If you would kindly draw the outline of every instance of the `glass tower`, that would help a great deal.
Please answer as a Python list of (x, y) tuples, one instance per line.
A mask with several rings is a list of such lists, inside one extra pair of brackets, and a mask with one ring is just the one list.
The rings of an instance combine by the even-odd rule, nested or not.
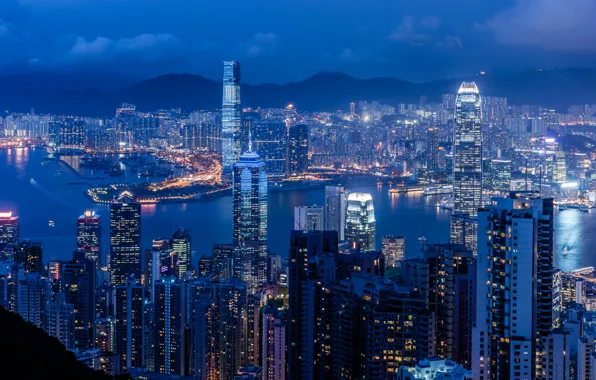
[(477, 215), (478, 209), (481, 205), (482, 187), (482, 104), (478, 88), (475, 83), (464, 82), (459, 89), (456, 99), (456, 107), (454, 133), (453, 163), (453, 215), (451, 223), (451, 239), (452, 243), (466, 244), (469, 249), (476, 250), (475, 243), (475, 224), (474, 219)]
[(121, 196), (118, 203), (112, 204), (110, 210), (110, 257), (109, 261), (111, 281), (113, 286), (126, 285), (127, 279), (134, 274), (135, 281), (139, 281), (141, 277), (140, 252), (140, 239), (141, 207), (139, 203), (132, 202), (130, 198)]
[(177, 274), (178, 278), (183, 278), (191, 264), (191, 240), (189, 231), (185, 229), (179, 229), (173, 234), (172, 241), (172, 246), (173, 250), (177, 253), (179, 262), (177, 266)]
[(97, 267), (99, 267), (101, 258), (101, 217), (90, 210), (86, 210), (84, 214), (79, 217), (77, 221), (77, 249), (84, 251), (86, 258), (94, 261)]
[(264, 162), (257, 153), (252, 152), (251, 144), (249, 144), (249, 150), (241, 156), (239, 161), (234, 165), (233, 172), (233, 240), (235, 247), (235, 276), (248, 283), (251, 290), (265, 280), (265, 268), (267, 248), (267, 176)]
[(224, 173), (230, 175), (232, 171), (234, 163), (240, 158), (241, 148), (240, 134), (241, 124), (240, 82), (240, 63), (236, 61), (224, 61), (223, 88), (222, 111), (222, 131), (221, 135), (222, 141), (222, 162)]
[(370, 193), (360, 193), (357, 192), (349, 194), (347, 199), (346, 238), (352, 246), (359, 245), (361, 252), (366, 252), (375, 251), (376, 247), (376, 224), (374, 210), (373, 200)]

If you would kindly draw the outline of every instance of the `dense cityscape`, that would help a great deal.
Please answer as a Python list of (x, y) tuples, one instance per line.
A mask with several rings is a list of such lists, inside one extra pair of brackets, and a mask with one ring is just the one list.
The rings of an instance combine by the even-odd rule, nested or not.
[[(506, 98), (485, 96), (474, 82), (465, 82), (438, 100), (422, 96), (417, 104), (384, 104), (373, 99), (355, 100), (336, 112), (303, 112), (293, 103), (279, 109), (241, 108), (241, 63), (227, 60), (223, 66), (222, 109), (187, 112), (180, 109), (142, 111), (127, 103), (106, 118), (8, 113), (1, 120), (1, 147), (8, 154), (43, 149), (43, 164), (57, 164), (56, 181), (70, 171), (88, 187), (84, 192), (91, 204), (71, 226), (76, 230), (76, 249), (67, 260), (52, 260), (43, 243), (18, 232), (28, 222), (9, 209), (0, 211), (0, 305), (58, 340), (80, 363), (111, 376), (126, 374), (137, 379), (195, 378), (212, 380), (291, 379), (592, 379), (596, 373), (596, 279), (593, 266), (563, 273), (556, 265), (555, 214), (592, 213), (596, 203), (596, 154), (595, 143), (596, 105), (574, 105), (564, 112), (535, 105), (511, 105)], [(143, 246), (143, 204), (206, 202), (232, 196), (232, 222), (228, 236), (208, 252), (195, 251), (191, 225), (152, 237), (152, 246)], [(407, 241), (398, 228), (378, 241), (374, 194), (349, 189), (363, 184), (376, 186), (394, 199), (407, 196), (434, 197), (433, 207), (450, 212), (449, 242), (432, 241), (422, 236)], [(281, 238), (289, 242), (289, 252), (272, 252), (268, 244), (271, 207), (267, 199), (272, 192), (324, 189), (324, 205), (305, 204), (294, 207), (293, 230)], [(406, 245), (414, 247), (415, 255), (406, 255)], [(109, 247), (101, 241), (109, 234)]]

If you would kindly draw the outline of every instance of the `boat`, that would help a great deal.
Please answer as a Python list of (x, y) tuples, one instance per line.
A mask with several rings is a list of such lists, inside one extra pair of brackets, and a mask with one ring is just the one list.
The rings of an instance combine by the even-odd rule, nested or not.
[(453, 208), (453, 199), (450, 197), (446, 197), (440, 200), (437, 204), (437, 208), (445, 210), (452, 210)]
[(587, 212), (585, 213), (589, 212), (589, 207), (586, 205), (580, 205), (579, 209), (580, 209), (581, 212)]
[(51, 227), (54, 227), (55, 225), (53, 220), (49, 220), (48, 224), (50, 228)]
[(393, 194), (397, 194), (406, 193), (407, 191), (407, 189), (401, 188), (392, 188), (394, 189), (389, 189), (389, 193)]
[(565, 204), (559, 204), (558, 206), (558, 210), (561, 211), (569, 209), (567, 208), (569, 207)]
[(566, 245), (563, 250), (563, 255), (567, 255), (568, 251), (568, 247)]
[(423, 196), (437, 195), (448, 194), (452, 194), (453, 190), (453, 186), (451, 185), (441, 185), (439, 186), (429, 186), (425, 187), (423, 192)]

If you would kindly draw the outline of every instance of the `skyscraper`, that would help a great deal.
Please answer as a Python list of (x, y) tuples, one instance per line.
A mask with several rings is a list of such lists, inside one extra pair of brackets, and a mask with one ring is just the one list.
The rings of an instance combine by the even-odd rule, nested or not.
[(156, 372), (174, 375), (185, 375), (185, 354), (186, 344), (185, 340), (186, 316), (185, 283), (177, 281), (175, 277), (166, 277), (155, 283), (154, 311), (155, 335), (155, 351), (154, 356)]
[(223, 86), (222, 113), (222, 130), (221, 134), (222, 144), (222, 161), (224, 173), (230, 175), (232, 171), (234, 163), (239, 160), (241, 152), (241, 143), (240, 139), (241, 133), (241, 117), (240, 84), (240, 63), (236, 61), (224, 61)]
[(178, 259), (179, 261), (177, 265), (177, 274), (178, 278), (183, 278), (191, 264), (191, 240), (189, 231), (185, 229), (179, 229), (173, 234), (172, 241), (172, 247), (175, 252), (177, 252)]
[(308, 169), (308, 151), (309, 129), (307, 125), (303, 124), (298, 124), (296, 125), (292, 125), (289, 129), (288, 160), (288, 173), (291, 175), (297, 175), (305, 173)]
[(48, 301), (45, 306), (45, 316), (44, 331), (49, 335), (55, 337), (68, 349), (75, 349), (74, 340), (74, 305), (66, 303), (66, 299), (64, 293), (56, 293), (53, 300)]
[(77, 221), (77, 249), (85, 252), (85, 257), (94, 261), (95, 261), (97, 267), (99, 267), (101, 263), (101, 217), (90, 210), (86, 210), (84, 214), (79, 217)]
[(475, 223), (463, 223), (462, 218), (476, 218), (478, 209), (481, 205), (482, 189), (482, 104), (478, 88), (475, 83), (464, 82), (459, 89), (456, 101), (453, 153), (454, 158), (453, 189), (453, 215), (450, 234), (452, 243), (461, 244), (466, 244), (470, 249), (475, 250)]
[(382, 237), (382, 252), (385, 258), (385, 263), (387, 268), (393, 267), (397, 266), (399, 261), (405, 257), (405, 236), (400, 236), (386, 235)]
[(439, 167), (438, 153), (439, 145), (439, 129), (437, 125), (437, 118), (434, 114), (432, 120), (432, 124), (427, 130), (427, 137), (426, 156), (427, 160), (426, 164), (428, 170), (437, 170)]
[(129, 194), (124, 194), (119, 199), (118, 203), (113, 203), (110, 208), (110, 261), (109, 259), (111, 282), (113, 286), (125, 285), (130, 275), (134, 275), (136, 281), (140, 281), (141, 277), (140, 250), (141, 208), (139, 203), (133, 202)]
[(286, 329), (285, 316), (282, 312), (271, 306), (267, 306), (263, 311), (262, 343), (262, 353), (261, 357), (263, 372), (263, 380), (286, 380)]
[(516, 194), (512, 193), (509, 198), (493, 198), (491, 205), (480, 210), (478, 216), (478, 274), (476, 299), (476, 321), (472, 331), (472, 369), (479, 379), (535, 379), (538, 361), (545, 350), (541, 343), (559, 325), (560, 303), (556, 296), (553, 284), (554, 266), (554, 248), (553, 199), (539, 199), (529, 192)]
[(265, 270), (267, 247), (267, 177), (265, 169), (265, 164), (257, 153), (253, 152), (250, 146), (249, 151), (244, 153), (235, 165), (233, 171), (233, 242), (235, 246), (235, 268), (236, 276), (247, 283), (251, 292), (261, 283), (266, 280)]
[(41, 275), (43, 271), (42, 250), (42, 242), (33, 242), (28, 240), (24, 240), (15, 247), (14, 252), (14, 261), (17, 263), (23, 264), (25, 273), (37, 273)]
[(65, 118), (67, 119), (52, 122), (52, 127), (58, 134), (58, 147), (62, 150), (84, 150), (86, 143), (86, 135), (85, 126), (86, 124), (84, 120), (77, 120), (70, 118)]
[(353, 246), (359, 247), (362, 252), (375, 251), (376, 247), (376, 225), (373, 200), (370, 193), (360, 193), (356, 192), (349, 194), (347, 201), (346, 224), (346, 239)]
[(302, 231), (317, 230), (322, 231), (324, 228), (324, 207), (320, 206), (298, 206), (294, 208), (294, 230), (304, 230)]
[(347, 203), (347, 193), (343, 186), (325, 186), (325, 230), (330, 231), (337, 231), (339, 240), (345, 240), (346, 211)]
[(262, 157), (266, 164), (266, 169), (269, 176), (282, 176), (286, 174), (287, 170), (288, 136), (288, 130), (284, 122), (278, 119), (267, 119), (263, 120), (259, 120), (254, 123), (252, 135), (254, 150)]
[(13, 212), (7, 211), (9, 212), (0, 212), (0, 249), (3, 249), (5, 245), (10, 244), (14, 245), (18, 243), (19, 239), (19, 220), (18, 216), (13, 216)]
[(143, 303), (144, 288), (136, 284), (134, 279), (129, 279), (125, 285), (117, 286), (115, 290), (115, 297), (116, 301), (115, 308), (116, 321), (115, 325), (114, 348), (114, 353), (121, 356), (121, 365), (123, 370), (128, 370), (143, 366), (143, 336), (144, 320)]

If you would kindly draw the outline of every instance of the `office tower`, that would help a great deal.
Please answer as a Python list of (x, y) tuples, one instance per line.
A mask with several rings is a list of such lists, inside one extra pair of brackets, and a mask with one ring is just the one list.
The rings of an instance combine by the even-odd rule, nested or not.
[(95, 341), (96, 296), (96, 268), (94, 260), (86, 258), (86, 251), (74, 251), (72, 260), (62, 265), (61, 276), (62, 291), (66, 298), (66, 302), (74, 306), (75, 322), (75, 333), (74, 340), (75, 348), (79, 350), (86, 350), (94, 347)]
[(324, 207), (314, 205), (316, 206), (296, 206), (294, 209), (294, 230), (301, 230), (305, 231), (316, 230), (322, 231), (324, 228)]
[(426, 166), (428, 170), (437, 170), (439, 167), (438, 155), (439, 149), (439, 129), (437, 125), (437, 120), (436, 115), (433, 115), (432, 121), (432, 125), (427, 129), (426, 154)]
[(26, 273), (37, 273), (41, 275), (43, 271), (42, 250), (42, 242), (34, 242), (27, 240), (22, 240), (14, 249), (14, 261), (17, 263), (23, 264), (25, 274)]
[(267, 257), (267, 280), (270, 284), (274, 284), (278, 283), (281, 270), (281, 256), (269, 253)]
[(477, 266), (472, 251), (466, 249), (465, 245), (445, 244), (424, 244), (419, 257), (401, 260), (400, 282), (404, 284), (413, 284), (417, 290), (423, 294), (427, 303), (427, 309), (433, 315), (436, 331), (433, 335), (433, 351), (430, 356), (438, 356), (454, 360), (469, 368), (471, 361), (471, 334), (475, 312), (474, 308)]
[(267, 306), (263, 311), (262, 338), (262, 345), (261, 366), (263, 369), (263, 380), (286, 380), (286, 325), (284, 313), (271, 306)]
[(85, 130), (86, 124), (84, 120), (77, 120), (68, 118), (63, 120), (51, 122), (51, 126), (58, 134), (58, 140), (57, 145), (60, 150), (66, 150), (70, 151), (75, 150), (84, 150), (86, 145), (86, 132)]
[(567, 173), (566, 160), (565, 153), (561, 151), (556, 151), (554, 159), (554, 165), (553, 182), (558, 183), (563, 183), (567, 182)]
[(110, 270), (111, 282), (113, 286), (125, 285), (129, 277), (133, 274), (136, 281), (140, 281), (141, 277), (140, 250), (141, 208), (139, 203), (132, 202), (131, 197), (125, 194), (118, 199), (118, 203), (111, 204), (110, 209), (110, 258), (109, 262)]
[(479, 91), (475, 83), (464, 82), (459, 89), (456, 101), (453, 153), (454, 162), (453, 167), (453, 215), (457, 217), (452, 219), (450, 234), (452, 243), (460, 244), (464, 243), (471, 249), (476, 250), (474, 227), (473, 223), (464, 225), (460, 216), (474, 218), (476, 217), (478, 209), (481, 205), (482, 189), (482, 105)]
[(262, 310), (266, 305), (268, 297), (267, 291), (258, 291), (253, 294), (247, 294), (247, 336), (246, 340), (247, 342), (246, 363), (261, 363), (262, 345)]
[(308, 126), (304, 124), (299, 124), (297, 125), (292, 125), (289, 129), (288, 156), (288, 173), (291, 175), (298, 175), (306, 173), (308, 169), (308, 154), (309, 132)]
[[(329, 357), (324, 348), (326, 342), (331, 339), (327, 326), (328, 321), (322, 319), (330, 317), (332, 311), (331, 307), (325, 309), (325, 305), (330, 306), (331, 300), (326, 295), (325, 286), (335, 280), (335, 261), (329, 257), (338, 254), (338, 240), (336, 231), (292, 231), (290, 241), (289, 270), (289, 301), (287, 339), (288, 359), (288, 375), (290, 379), (308, 379), (315, 378), (315, 373), (321, 372), (325, 374), (325, 363)], [(320, 278), (316, 274), (316, 266), (310, 263), (318, 257), (327, 258), (326, 264), (329, 271), (325, 274), (332, 278)], [(325, 311), (320, 315), (315, 315), (315, 310)], [(322, 340), (317, 342), (316, 346), (312, 343), (320, 336)]]
[(75, 322), (74, 309), (74, 305), (66, 303), (66, 299), (64, 293), (56, 293), (53, 300), (48, 301), (45, 306), (45, 320), (44, 331), (49, 335), (55, 337), (68, 349), (74, 349), (74, 326)]
[(258, 155), (249, 146), (249, 151), (244, 153), (234, 166), (233, 173), (233, 241), (235, 248), (235, 268), (236, 276), (248, 284), (250, 293), (260, 284), (265, 282), (265, 270), (267, 247), (267, 177), (265, 169), (265, 164)]
[(177, 252), (178, 259), (177, 268), (177, 274), (178, 278), (183, 278), (191, 265), (191, 239), (189, 231), (185, 229), (178, 229), (173, 235), (171, 244), (174, 251)]
[(136, 281), (131, 278), (126, 283), (115, 288), (115, 315), (114, 354), (121, 356), (121, 369), (125, 371), (144, 366), (143, 365), (142, 355), (143, 351), (143, 339), (144, 317), (143, 307), (144, 303), (144, 289), (141, 285), (136, 285)]
[(566, 304), (570, 302), (576, 302), (574, 303), (585, 305), (587, 300), (586, 299), (586, 283), (585, 279), (577, 277), (570, 275), (562, 275), (562, 302), (563, 308), (566, 308)]
[(47, 279), (43, 278), (37, 273), (29, 273), (22, 278), (18, 278), (16, 292), (16, 312), (26, 321), (31, 323), (39, 328), (43, 327), (44, 314), (46, 301), (50, 296), (50, 288)]
[(330, 231), (337, 231), (338, 233), (339, 240), (345, 240), (346, 211), (347, 203), (347, 193), (343, 186), (325, 186), (325, 230)]
[(287, 173), (288, 135), (288, 130), (285, 123), (281, 120), (277, 119), (267, 119), (263, 120), (259, 120), (254, 123), (252, 135), (253, 149), (262, 157), (266, 164), (266, 171), (270, 177), (282, 176)]
[(491, 186), (493, 190), (501, 193), (506, 196), (511, 189), (511, 173), (512, 169), (511, 160), (492, 159), (490, 163), (490, 170)]
[(0, 249), (3, 249), (7, 244), (15, 245), (19, 242), (19, 216), (13, 216), (13, 212), (7, 211), (9, 212), (0, 212)]
[(376, 247), (376, 224), (374, 212), (374, 206), (372, 197), (370, 193), (359, 193), (350, 193), (347, 199), (346, 224), (346, 239), (352, 246), (359, 247), (362, 252), (375, 251)]
[(236, 253), (234, 244), (213, 244), (212, 254), (214, 257), (214, 270), (220, 280), (226, 280), (234, 277), (235, 270), (234, 267), (235, 253)]
[(385, 258), (385, 262), (386, 268), (390, 268), (397, 267), (400, 260), (405, 257), (405, 237), (401, 236), (385, 235), (382, 239), (382, 253)]
[(185, 283), (177, 281), (175, 277), (166, 277), (155, 283), (154, 311), (155, 337), (155, 351), (154, 355), (155, 365), (155, 371), (163, 374), (178, 375), (185, 375), (185, 353), (186, 343), (185, 339), (186, 317)]
[(553, 287), (554, 262), (553, 200), (536, 198), (531, 192), (515, 194), (511, 193), (509, 198), (493, 198), (491, 205), (481, 209), (478, 215), (478, 278), (477, 283), (476, 318), (472, 336), (473, 349), (472, 356), (472, 369), (479, 379), (534, 379), (537, 371), (536, 363), (545, 350), (541, 343), (559, 324), (560, 305)]
[(362, 272), (354, 272), (350, 279), (342, 280), (335, 289), (334, 302), (338, 311), (336, 319), (333, 321), (331, 335), (336, 335), (331, 350), (337, 358), (336, 364), (337, 378), (393, 380), (400, 366), (411, 366), (417, 361), (432, 355), (432, 340), (435, 330), (432, 314), (428, 312), (426, 299), (422, 293), (412, 285), (400, 286), (382, 277)]
[(77, 221), (77, 249), (84, 251), (87, 258), (95, 261), (97, 267), (99, 267), (101, 263), (101, 216), (90, 210), (86, 210), (84, 214), (79, 217)]
[(241, 143), (240, 138), (241, 130), (241, 118), (242, 114), (240, 96), (240, 63), (235, 61), (224, 61), (223, 86), (222, 115), (222, 130), (221, 134), (222, 144), (222, 162), (224, 174), (232, 175), (233, 165), (240, 159), (241, 151)]

